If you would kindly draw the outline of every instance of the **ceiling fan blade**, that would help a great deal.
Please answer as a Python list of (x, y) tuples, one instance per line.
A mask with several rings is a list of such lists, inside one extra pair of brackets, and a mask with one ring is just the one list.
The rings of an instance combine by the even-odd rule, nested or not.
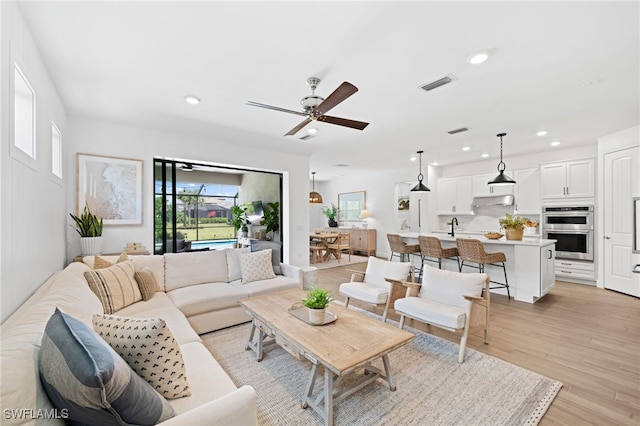
[(308, 118), (302, 121), (302, 122), (292, 129), (287, 133), (284, 135), (287, 136), (293, 135), (296, 133), (312, 121), (310, 118)]
[(317, 106), (316, 111), (316, 116), (323, 115), (327, 112), (346, 99), (358, 91), (357, 87), (350, 83), (345, 81), (321, 103)]
[(352, 128), (362, 130), (367, 127), (369, 123), (353, 120), (336, 117), (323, 115), (317, 118), (317, 121), (320, 121)]
[(307, 114), (299, 111), (296, 111), (282, 108), (264, 104), (259, 103), (251, 101), (247, 101), (245, 105), (253, 106), (282, 112), (294, 114), (302, 116), (307, 116)]

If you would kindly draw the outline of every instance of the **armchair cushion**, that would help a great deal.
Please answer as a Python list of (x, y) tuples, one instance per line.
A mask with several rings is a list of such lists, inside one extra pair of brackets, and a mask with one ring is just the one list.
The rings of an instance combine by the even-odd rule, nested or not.
[(348, 296), (368, 303), (377, 304), (385, 304), (389, 293), (388, 289), (380, 286), (362, 282), (342, 283), (339, 288), (340, 293), (342, 293)]
[(396, 300), (393, 307), (396, 311), (418, 319), (427, 323), (447, 327), (453, 329), (463, 329), (466, 317), (464, 308), (449, 304), (445, 304), (418, 297), (408, 297)]
[(373, 257), (369, 257), (367, 267), (365, 271), (364, 282), (373, 285), (381, 287), (389, 291), (391, 284), (384, 279), (389, 278), (403, 281), (407, 279), (411, 267), (411, 263), (391, 262)]
[(436, 302), (465, 308), (468, 302), (464, 299), (464, 295), (480, 296), (485, 284), (486, 275), (479, 273), (467, 273), (463, 274), (455, 272), (438, 269), (427, 265), (424, 269), (423, 274), (423, 280), (419, 295), (421, 297)]

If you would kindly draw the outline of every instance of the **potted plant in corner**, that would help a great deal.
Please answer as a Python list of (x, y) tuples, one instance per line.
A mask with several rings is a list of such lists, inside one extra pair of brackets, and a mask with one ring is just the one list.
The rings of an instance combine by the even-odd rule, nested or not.
[(504, 218), (499, 219), (499, 223), (501, 227), (505, 229), (505, 233), (507, 240), (522, 240), (523, 238), (525, 224), (530, 221), (529, 219), (507, 213)]
[(266, 233), (271, 232), (271, 236), (266, 238), (269, 240), (275, 240), (275, 234), (279, 229), (279, 225), (280, 221), (279, 216), (279, 212), (280, 206), (279, 202), (269, 202), (263, 212), (263, 217), (260, 223), (262, 225), (266, 225)]
[(337, 216), (338, 212), (338, 210), (334, 204), (332, 202), (331, 207), (324, 207), (322, 208), (322, 212), (328, 219), (328, 223), (329, 227), (337, 227), (339, 223), (335, 220)]
[(90, 212), (88, 205), (85, 205), (83, 212), (78, 216), (71, 213), (70, 214), (76, 225), (75, 229), (80, 236), (81, 248), (81, 255), (90, 255), (101, 254), (103, 239), (102, 235), (103, 227), (103, 219), (98, 217)]
[(320, 325), (324, 323), (325, 319), (326, 308), (332, 299), (329, 291), (319, 288), (314, 284), (311, 290), (306, 291), (306, 298), (302, 300), (304, 306), (308, 308), (309, 316), (309, 323), (316, 325)]
[(240, 237), (247, 237), (248, 231), (248, 226), (249, 222), (247, 218), (246, 212), (246, 208), (241, 206), (236, 205), (231, 208), (232, 219), (231, 217), (231, 223), (235, 230), (237, 236), (238, 230), (242, 230), (241, 231)]

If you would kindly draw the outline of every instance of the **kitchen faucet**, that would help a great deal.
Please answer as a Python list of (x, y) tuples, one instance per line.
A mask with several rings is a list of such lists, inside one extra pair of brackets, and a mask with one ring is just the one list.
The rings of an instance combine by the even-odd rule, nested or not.
[(447, 233), (453, 237), (455, 236), (455, 226), (458, 226), (458, 221), (456, 217), (453, 217), (451, 221), (451, 232), (449, 233)]

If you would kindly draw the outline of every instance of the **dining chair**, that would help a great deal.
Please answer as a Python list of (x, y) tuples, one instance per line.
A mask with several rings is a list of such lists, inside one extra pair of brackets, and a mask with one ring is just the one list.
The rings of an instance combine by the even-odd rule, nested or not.
[(337, 239), (332, 243), (328, 245), (328, 250), (335, 255), (339, 264), (341, 260), (341, 255), (343, 251), (348, 252), (349, 256), (349, 261), (351, 261), (352, 248), (351, 246), (350, 237), (351, 237), (349, 233), (340, 233)]

